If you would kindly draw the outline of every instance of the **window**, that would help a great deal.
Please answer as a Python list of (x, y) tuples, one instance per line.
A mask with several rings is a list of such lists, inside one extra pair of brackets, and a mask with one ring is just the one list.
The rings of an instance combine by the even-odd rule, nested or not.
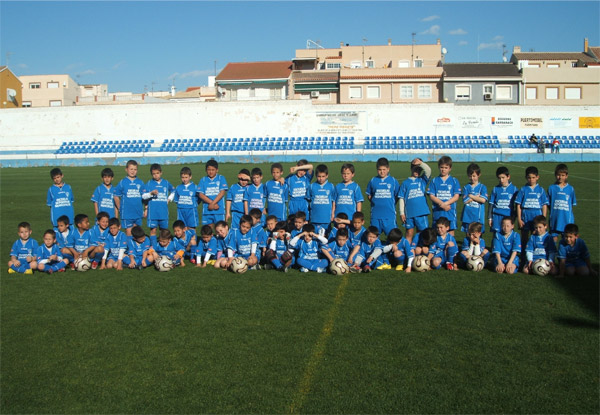
[(41, 84), (38, 82), (36, 83), (30, 83), (29, 86), (30, 89), (39, 89), (41, 88)]
[(470, 100), (471, 98), (471, 86), (467, 85), (459, 85), (455, 86), (455, 92), (456, 100)]
[(350, 65), (352, 69), (361, 68), (362, 68), (362, 62), (360, 61), (352, 61)]
[(330, 101), (331, 97), (330, 93), (325, 93), (321, 92), (319, 95), (318, 100), (323, 101)]
[(547, 68), (559, 68), (560, 66), (559, 64), (553, 63), (551, 64), (550, 62), (548, 65), (547, 63)]
[(421, 99), (430, 99), (432, 96), (432, 90), (431, 85), (419, 85), (418, 90), (418, 98)]
[(398, 67), (401, 68), (406, 68), (410, 67), (410, 62), (406, 60), (402, 60), (398, 62)]
[(62, 101), (60, 100), (52, 100), (49, 102), (49, 106), (52, 107), (57, 107), (62, 106)]
[(52, 89), (58, 89), (59, 87), (59, 83), (57, 82), (48, 82), (47, 84), (47, 88)]
[(415, 68), (419, 68), (423, 67), (423, 60), (419, 59), (415, 59), (417, 60), (414, 60), (414, 66)]
[(367, 98), (372, 99), (379, 99), (380, 97), (380, 86), (367, 86)]
[(488, 101), (492, 99), (493, 97), (493, 85), (484, 85), (483, 88), (483, 99)]
[(401, 85), (400, 88), (400, 97), (403, 99), (412, 99), (413, 97), (413, 86), (411, 85)]
[(572, 100), (580, 100), (581, 98), (581, 88), (579, 87), (565, 87), (565, 99)]
[(365, 63), (366, 68), (373, 68), (375, 67), (374, 62), (373, 60), (367, 60)]
[(500, 85), (496, 87), (496, 99), (499, 100), (511, 100), (512, 98), (512, 86), (508, 85)]
[(341, 67), (341, 63), (327, 63), (326, 66), (327, 69), (340, 69)]
[(534, 100), (537, 99), (537, 88), (533, 87), (527, 87), (526, 90), (526, 99), (530, 100)]
[(558, 98), (558, 87), (547, 87), (546, 90), (546, 99), (549, 100), (557, 100)]
[(32, 107), (32, 105), (31, 101), (23, 101), (22, 106), (23, 108), (27, 108)]
[(577, 67), (577, 62), (572, 62), (571, 65), (571, 67)]
[(362, 99), (362, 87), (360, 86), (352, 86), (350, 87), (349, 88), (349, 98), (352, 99)]

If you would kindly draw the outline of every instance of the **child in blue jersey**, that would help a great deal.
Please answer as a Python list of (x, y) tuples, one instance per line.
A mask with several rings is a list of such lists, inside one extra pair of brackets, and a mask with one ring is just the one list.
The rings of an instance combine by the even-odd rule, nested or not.
[(326, 165), (322, 164), (317, 166), (316, 171), (316, 182), (310, 185), (307, 192), (307, 197), (309, 201), (311, 223), (313, 224), (317, 233), (323, 236), (334, 218), (333, 202), (336, 198), (336, 194), (335, 187), (328, 180), (328, 169)]
[(438, 218), (445, 217), (450, 221), (450, 235), (454, 236), (454, 231), (457, 227), (457, 213), (456, 204), (461, 193), (461, 188), (458, 180), (450, 175), (452, 167), (452, 159), (447, 156), (443, 156), (438, 160), (439, 176), (431, 180), (427, 194), (429, 195), (433, 208), (433, 222), (437, 224)]
[(462, 226), (461, 230), (466, 233), (468, 230), (470, 223), (476, 222), (481, 224), (485, 223), (485, 205), (488, 199), (488, 194), (487, 187), (479, 181), (481, 173), (480, 167), (476, 163), (471, 163), (467, 168), (467, 175), (469, 182), (462, 190), (463, 205), (462, 220)]
[(490, 257), (490, 253), (486, 246), (485, 241), (482, 237), (483, 224), (476, 222), (471, 222), (469, 226), (461, 248), (461, 252), (458, 254), (456, 262), (463, 268), (466, 266), (467, 260), (473, 256), (478, 256), (482, 257), (484, 264), (487, 263)]
[(362, 212), (355, 212), (352, 216), (351, 225), (349, 233), (350, 242), (352, 247), (359, 245), (364, 241), (364, 237), (366, 230), (364, 226), (365, 222), (364, 213)]
[(517, 187), (511, 183), (509, 170), (506, 166), (501, 166), (496, 171), (496, 177), (498, 178), (499, 184), (493, 188), (492, 192), (489, 199), (489, 212), (488, 214), (490, 230), (493, 234), (501, 232), (501, 223), (504, 217), (515, 218), (514, 201), (518, 192)]
[(458, 245), (454, 237), (450, 232), (450, 220), (442, 215), (436, 222), (437, 238), (435, 244), (435, 249), (429, 254), (431, 263), (431, 269), (440, 269), (444, 264), (447, 270), (458, 270), (458, 266), (455, 262), (455, 257), (458, 252)]
[(107, 268), (119, 271), (123, 270), (123, 259), (126, 255), (128, 238), (124, 233), (120, 231), (120, 220), (117, 218), (111, 218), (109, 221), (109, 234), (106, 240), (105, 247), (105, 251), (101, 266), (101, 269)]
[(227, 182), (223, 176), (218, 173), (218, 162), (212, 159), (206, 163), (206, 171), (207, 175), (201, 179), (197, 187), (197, 192), (200, 199), (203, 203), (202, 220), (203, 225), (208, 224), (213, 227), (216, 222), (225, 219), (225, 198), (228, 188)]
[(147, 204), (147, 224), (150, 229), (150, 236), (156, 235), (156, 228), (168, 230), (169, 224), (169, 216), (168, 205), (169, 199), (174, 200), (174, 193), (171, 197), (171, 195), (175, 189), (170, 182), (162, 178), (162, 169), (160, 165), (155, 163), (151, 165), (150, 170), (152, 179), (147, 182), (145, 188), (142, 198)]
[(238, 183), (232, 185), (227, 194), (226, 201), (226, 214), (225, 221), (231, 220), (231, 229), (238, 229), (240, 217), (245, 214), (244, 201), (244, 197), (249, 184), (251, 175), (249, 169), (242, 169), (238, 174)]
[(294, 247), (297, 252), (296, 264), (300, 267), (300, 272), (304, 272), (315, 271), (319, 273), (323, 273), (326, 272), (328, 263), (327, 259), (322, 256), (321, 252), (322, 246), (327, 244), (327, 241), (325, 237), (315, 232), (315, 226), (310, 223), (304, 226), (302, 232), (290, 240), (290, 246)]
[(267, 234), (262, 225), (261, 221), (263, 217), (262, 213), (259, 209), (251, 209), (249, 214), (252, 218), (252, 232), (254, 236), (255, 240), (257, 244), (256, 255), (259, 264), (260, 264), (267, 246), (267, 242), (268, 238)]
[(295, 214), (301, 211), (304, 212), (307, 222), (310, 218), (309, 206), (307, 196), (307, 192), (313, 177), (313, 165), (308, 163), (306, 159), (302, 159), (297, 162), (297, 165), (290, 168), (290, 175), (286, 177), (286, 181), (289, 191), (289, 201), (288, 208), (289, 214)]
[(335, 188), (336, 193), (336, 197), (334, 201), (334, 214), (337, 218), (338, 213), (345, 213), (349, 219), (356, 212), (362, 211), (362, 204), (364, 200), (360, 186), (355, 182), (353, 180), (355, 173), (355, 168), (353, 164), (349, 163), (344, 163), (341, 168), (342, 183), (337, 184)]
[(70, 224), (69, 218), (65, 214), (57, 219), (57, 225), (56, 236), (57, 244), (64, 258), (68, 258), (70, 262), (71, 253), (67, 246), (68, 241), (70, 236), (74, 231)]
[(181, 183), (175, 189), (172, 200), (177, 206), (177, 219), (183, 222), (185, 227), (195, 233), (195, 229), (199, 223), (198, 211), (197, 207), (198, 205), (197, 186), (191, 181), (192, 177), (192, 170), (188, 167), (183, 167), (180, 171), (180, 175)]
[[(153, 252), (154, 250), (154, 261), (155, 261), (164, 256), (172, 260), (174, 265), (184, 267), (185, 265), (182, 260), (184, 256), (185, 250), (183, 246), (178, 241), (174, 239), (169, 229), (161, 229), (158, 235), (158, 239), (155, 235), (150, 236)], [(208, 225), (209, 229), (210, 225)]]
[(105, 251), (105, 247), (109, 233), (109, 214), (106, 212), (99, 212), (96, 217), (96, 224), (90, 231), (90, 247), (92, 248), (88, 254), (89, 257), (92, 261), (91, 265), (92, 269), (96, 269), (100, 263), (101, 266)]
[(251, 181), (246, 190), (244, 197), (244, 211), (246, 215), (253, 209), (259, 209), (263, 215), (266, 214), (265, 204), (266, 198), (266, 189), (262, 182), (262, 170), (259, 168), (254, 168), (251, 172)]
[(63, 172), (58, 168), (54, 168), (49, 172), (54, 184), (48, 189), (47, 196), (47, 204), (50, 208), (50, 215), (52, 224), (56, 230), (57, 224), (57, 220), (61, 215), (66, 215), (72, 224), (74, 217), (74, 207), (73, 209), (74, 197), (71, 186), (63, 182)]
[(537, 216), (541, 215), (546, 216), (549, 202), (546, 192), (538, 183), (539, 177), (538, 169), (534, 166), (531, 166), (526, 169), (525, 174), (527, 184), (520, 189), (515, 199), (517, 218), (521, 232), (521, 241), (523, 250), (528, 242), (529, 232), (533, 230), (533, 219)]
[(209, 225), (204, 225), (201, 229), (196, 251), (196, 266), (204, 268), (208, 265), (214, 266), (217, 260), (218, 248), (218, 243), (216, 238), (213, 234), (213, 228)]
[(291, 256), (284, 256), (288, 250), (287, 234), (286, 229), (287, 225), (285, 221), (276, 222), (275, 228), (273, 230), (273, 236), (270, 241), (268, 248), (265, 254), (265, 259), (276, 269), (280, 271), (287, 272), (292, 262)]
[(352, 250), (352, 246), (349, 237), (349, 232), (347, 227), (342, 227), (344, 228), (339, 228), (335, 236), (327, 245), (323, 246), (322, 251), (323, 255), (327, 258), (330, 263), (335, 259), (340, 258), (347, 262), (349, 258), (350, 254)]
[(435, 229), (430, 227), (425, 229), (416, 235), (413, 239), (411, 243), (411, 248), (416, 256), (419, 255), (424, 255), (429, 256), (430, 252), (435, 250), (435, 246), (437, 239), (437, 233)]
[(335, 217), (330, 230), (327, 236), (328, 242), (331, 242), (335, 240), (337, 235), (338, 231), (343, 228), (347, 228), (351, 223), (346, 213), (344, 212), (339, 212)]
[(397, 228), (396, 211), (396, 204), (399, 198), (400, 184), (395, 178), (389, 175), (390, 168), (389, 161), (385, 158), (379, 158), (376, 164), (378, 175), (370, 180), (366, 189), (366, 195), (371, 204), (371, 226), (375, 226), (380, 232), (388, 233), (392, 229)]
[(227, 247), (227, 261), (222, 268), (228, 269), (235, 257), (240, 257), (246, 259), (247, 261), (248, 268), (251, 268), (258, 264), (257, 254), (258, 244), (252, 230), (253, 217), (244, 214), (240, 220), (239, 228), (230, 230)]
[(548, 227), (546, 217), (541, 215), (534, 218), (533, 223), (533, 232), (528, 242), (525, 250), (526, 254), (526, 261), (523, 266), (523, 271), (526, 275), (532, 272), (531, 267), (534, 262), (539, 259), (547, 259), (550, 263), (550, 274), (555, 276), (558, 272), (555, 266), (555, 260), (557, 253), (557, 248), (552, 236), (548, 231)]
[(431, 168), (418, 157), (411, 162), (411, 176), (401, 184), (399, 192), (399, 207), (400, 217), (406, 230), (406, 239), (411, 243), (416, 230), (420, 232), (429, 226), (429, 218), (430, 210), (427, 201), (426, 194), (426, 190), (431, 174)]
[(18, 224), (18, 232), (19, 238), (13, 245), (10, 252), (10, 260), (8, 263), (8, 273), (10, 274), (14, 273), (29, 274), (33, 274), (33, 269), (37, 269), (38, 263), (37, 265), (36, 255), (38, 248), (38, 242), (31, 238), (32, 230), (30, 224), (27, 222), (22, 222)]
[[(351, 272), (369, 272), (373, 269), (392, 269), (386, 256), (382, 255), (383, 251), (383, 246), (379, 238), (379, 229), (374, 226), (369, 226), (366, 231), (364, 239), (359, 245), (354, 245), (347, 262), (353, 264), (350, 268)], [(391, 233), (392, 229), (389, 230)]]
[(293, 223), (293, 227), (290, 231), (290, 235), (292, 238), (296, 236), (300, 233), (302, 232), (304, 226), (308, 223), (306, 214), (302, 211), (300, 211), (295, 214), (294, 213)]
[(559, 244), (558, 251), (559, 266), (560, 272), (558, 276), (562, 278), (566, 275), (571, 276), (575, 275), (588, 276), (588, 275), (597, 276), (597, 272), (592, 268), (590, 260), (590, 253), (584, 241), (579, 236), (579, 230), (577, 224), (567, 224), (564, 229), (563, 234), (563, 238)]
[[(383, 249), (383, 253), (388, 255), (388, 259), (395, 267), (395, 271), (405, 271), (407, 274), (411, 272), (412, 263), (415, 255), (411, 247), (411, 243), (405, 238), (404, 239), (400, 229), (396, 228), (391, 230), (387, 237), (387, 244)], [(388, 269), (386, 267), (379, 269)]]
[[(226, 269), (228, 260), (227, 251), (227, 246), (229, 243), (229, 238), (231, 234), (227, 222), (223, 221), (220, 221), (215, 224), (215, 231), (217, 243), (217, 259), (214, 266), (216, 268), (222, 268)], [(238, 224), (238, 230), (239, 228), (239, 222)]]
[(112, 184), (114, 177), (114, 172), (109, 168), (104, 168), (101, 173), (102, 182), (95, 190), (91, 198), (94, 206), (96, 216), (101, 211), (108, 213), (110, 217), (118, 217), (118, 211), (116, 208), (114, 201), (114, 188)]
[(570, 223), (574, 223), (574, 217), (573, 208), (577, 203), (573, 186), (567, 183), (568, 179), (568, 167), (564, 164), (558, 164), (555, 169), (556, 184), (551, 185), (548, 189), (548, 194), (550, 213), (550, 218), (549, 227), (556, 243), (558, 239), (558, 235), (562, 234), (565, 226)]
[(197, 240), (195, 231), (191, 229), (186, 229), (184, 221), (180, 220), (176, 220), (173, 224), (173, 238), (176, 242), (180, 244), (184, 250), (184, 255), (181, 261), (184, 262), (184, 259), (190, 259), (190, 262), (196, 263), (196, 256)]
[(71, 269), (75, 269), (74, 262), (80, 258), (87, 258), (89, 254), (95, 247), (90, 246), (91, 234), (89, 230), (90, 228), (90, 224), (88, 216), (84, 214), (79, 214), (75, 216), (75, 230), (70, 236), (67, 242), (67, 247), (70, 251), (70, 255), (62, 255), (69, 260)]
[(521, 251), (521, 244), (519, 235), (514, 230), (514, 223), (512, 217), (504, 217), (501, 222), (501, 231), (494, 234), (492, 245), (492, 257), (490, 262), (497, 273), (502, 273), (513, 274), (517, 272), (519, 265), (519, 255)]
[(51, 274), (54, 272), (64, 272), (67, 264), (68, 260), (63, 258), (56, 242), (56, 234), (54, 230), (50, 229), (45, 231), (43, 238), (43, 244), (38, 247), (36, 255), (36, 259), (38, 264), (37, 270)]
[(145, 186), (142, 180), (137, 178), (138, 164), (135, 160), (129, 160), (126, 165), (126, 177), (121, 180), (115, 188), (114, 200), (116, 205), (120, 212), (121, 222), (127, 236), (131, 236), (131, 229), (135, 226), (141, 226), (144, 213), (142, 198)]
[(136, 225), (131, 230), (131, 238), (129, 238), (127, 245), (127, 255), (123, 259), (123, 264), (127, 266), (128, 268), (141, 270), (152, 265), (157, 258), (151, 244), (151, 240), (146, 235), (144, 231), (141, 227)]
[(284, 221), (279, 221), (275, 215), (270, 215), (266, 217), (265, 225), (265, 229), (264, 229), (268, 239), (272, 238), (275, 231), (275, 228), (278, 222), (286, 222)]
[(271, 167), (272, 180), (268, 181), (265, 186), (265, 188), (267, 207), (266, 214), (276, 216), (278, 221), (282, 221), (286, 219), (287, 215), (287, 208), (286, 203), (288, 198), (289, 192), (288, 186), (282, 177), (283, 173), (283, 166), (279, 163), (274, 163)]

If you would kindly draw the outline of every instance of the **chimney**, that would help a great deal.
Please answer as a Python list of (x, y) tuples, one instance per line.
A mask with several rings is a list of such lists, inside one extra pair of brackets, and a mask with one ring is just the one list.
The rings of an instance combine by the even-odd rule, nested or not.
[(390, 38), (388, 38), (388, 46), (391, 46), (392, 44), (392, 39)]
[(521, 47), (519, 46), (514, 46), (513, 49), (513, 54), (516, 53), (520, 53), (521, 51)]
[(439, 38), (437, 40), (437, 45), (441, 45), (441, 42)]
[(589, 43), (588, 38), (584, 38), (584, 53), (588, 53), (589, 49)]
[(340, 47), (341, 49), (344, 45), (344, 42), (340, 42)]

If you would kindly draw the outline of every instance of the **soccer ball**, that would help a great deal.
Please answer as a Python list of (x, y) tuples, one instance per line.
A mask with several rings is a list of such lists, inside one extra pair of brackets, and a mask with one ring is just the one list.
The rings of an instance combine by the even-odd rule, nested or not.
[(171, 271), (174, 267), (175, 266), (172, 260), (166, 256), (159, 256), (155, 262), (155, 267), (158, 271), (162, 272), (166, 272)]
[(341, 275), (350, 272), (350, 269), (347, 263), (341, 258), (335, 258), (331, 263), (329, 267), (330, 272), (334, 275)]
[(467, 260), (466, 265), (467, 270), (478, 272), (482, 270), (483, 269), (485, 264), (483, 259), (481, 256), (473, 255)]
[(91, 269), (91, 260), (87, 257), (85, 258), (81, 257), (74, 261), (75, 270), (79, 271), (80, 272), (84, 272), (90, 269)]
[(247, 260), (243, 258), (239, 257), (235, 257), (237, 258), (234, 258), (230, 266), (230, 268), (231, 272), (239, 274), (245, 273), (248, 269)]
[(550, 272), (551, 266), (549, 261), (543, 258), (541, 258), (534, 261), (531, 266), (533, 273), (539, 276), (544, 276), (548, 274)]
[(430, 261), (428, 257), (424, 255), (419, 255), (414, 258), (411, 268), (415, 270), (415, 271), (422, 272), (430, 270)]

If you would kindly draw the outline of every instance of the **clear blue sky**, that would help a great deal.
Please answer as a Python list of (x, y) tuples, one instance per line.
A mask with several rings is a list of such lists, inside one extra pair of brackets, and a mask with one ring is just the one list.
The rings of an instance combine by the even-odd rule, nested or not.
[(410, 44), (413, 31), (417, 44), (432, 44), (439, 38), (448, 51), (446, 62), (501, 62), (502, 45), (506, 45), (509, 58), (514, 45), (520, 45), (523, 51), (582, 51), (584, 38), (588, 37), (591, 45), (600, 47), (600, 1), (532, 1), (528, 2), (448, 1), (325, 2), (315, 1), (296, 2), (280, 1), (260, 2), (198, 1), (176, 2), (15, 2), (0, 0), (0, 63), (9, 65), (17, 75), (52, 74), (67, 73), (80, 83), (107, 83), (110, 92), (123, 91), (141, 92), (145, 89), (168, 90), (174, 78), (177, 89), (207, 84), (207, 76), (223, 68), (228, 62), (286, 60), (293, 58), (296, 49), (306, 48), (306, 40), (319, 41), (324, 47), (337, 48), (340, 42), (355, 44), (386, 44), (389, 37), (394, 44)]

